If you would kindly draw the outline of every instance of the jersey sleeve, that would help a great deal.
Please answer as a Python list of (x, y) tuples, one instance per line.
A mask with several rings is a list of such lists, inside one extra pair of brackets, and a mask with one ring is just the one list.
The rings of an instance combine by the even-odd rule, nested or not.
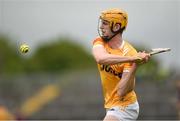
[(101, 38), (96, 38), (93, 42), (93, 47), (100, 46), (104, 46), (104, 42), (103, 41)]

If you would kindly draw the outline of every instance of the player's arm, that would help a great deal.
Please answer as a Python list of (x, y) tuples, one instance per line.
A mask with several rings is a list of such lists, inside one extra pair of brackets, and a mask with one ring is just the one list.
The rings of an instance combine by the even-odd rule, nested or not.
[(125, 96), (125, 95), (133, 90), (134, 90), (135, 84), (135, 73), (139, 64), (143, 64), (149, 61), (150, 57), (151, 56), (147, 53), (143, 52), (139, 52), (138, 54), (141, 58), (142, 56), (142, 59), (140, 63), (132, 63), (132, 64), (129, 69), (129, 67), (127, 68), (126, 66), (125, 68), (122, 75), (121, 81), (118, 83), (117, 88), (117, 92), (121, 98), (122, 97)]
[(94, 45), (92, 51), (94, 57), (97, 63), (102, 64), (108, 64), (106, 65), (110, 64), (114, 64), (126, 62), (132, 62), (137, 60), (140, 59), (139, 57), (135, 56), (122, 56), (111, 54), (109, 54), (106, 50), (103, 45), (99, 44), (98, 45)]
[(137, 67), (137, 64), (135, 63), (133, 63), (131, 69), (128, 71), (124, 71), (122, 75), (121, 81), (118, 83), (117, 88), (117, 92), (120, 97), (126, 96), (125, 95), (133, 90), (135, 86), (135, 82), (134, 77)]

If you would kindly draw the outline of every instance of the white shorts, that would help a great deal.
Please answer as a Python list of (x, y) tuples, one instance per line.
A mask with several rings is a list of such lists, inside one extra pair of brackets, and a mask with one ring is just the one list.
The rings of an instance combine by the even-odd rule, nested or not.
[(118, 121), (133, 121), (137, 119), (139, 114), (139, 105), (137, 101), (136, 102), (125, 107), (120, 107), (120, 106), (109, 108), (111, 109), (107, 109), (106, 116), (114, 116), (120, 120)]

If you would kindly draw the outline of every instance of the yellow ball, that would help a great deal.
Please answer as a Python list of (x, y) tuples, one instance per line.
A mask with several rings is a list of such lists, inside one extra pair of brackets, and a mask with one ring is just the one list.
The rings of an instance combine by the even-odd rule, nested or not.
[(26, 44), (22, 44), (20, 47), (20, 52), (25, 53), (27, 53), (29, 50), (29, 46)]

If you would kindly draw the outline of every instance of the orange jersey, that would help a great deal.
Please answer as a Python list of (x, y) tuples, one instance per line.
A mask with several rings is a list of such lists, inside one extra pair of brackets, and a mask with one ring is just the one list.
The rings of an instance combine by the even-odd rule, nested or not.
[[(105, 65), (97, 64), (101, 79), (103, 90), (105, 102), (105, 108), (110, 108), (116, 106), (125, 106), (134, 103), (137, 99), (135, 92), (133, 91), (130, 92), (123, 97), (123, 100), (120, 100), (120, 98), (118, 94), (117, 93), (117, 89), (115, 88), (121, 79), (123, 71), (124, 72), (129, 71), (132, 65), (132, 63), (122, 63), (118, 64), (110, 65)], [(137, 52), (128, 42), (124, 41), (119, 49), (114, 49), (110, 48), (108, 44), (104, 42), (101, 38), (98, 38), (93, 41), (93, 46), (103, 45), (107, 52), (111, 54), (114, 54), (122, 56), (132, 56), (137, 54)], [(133, 78), (134, 80), (135, 82), (135, 78)]]

